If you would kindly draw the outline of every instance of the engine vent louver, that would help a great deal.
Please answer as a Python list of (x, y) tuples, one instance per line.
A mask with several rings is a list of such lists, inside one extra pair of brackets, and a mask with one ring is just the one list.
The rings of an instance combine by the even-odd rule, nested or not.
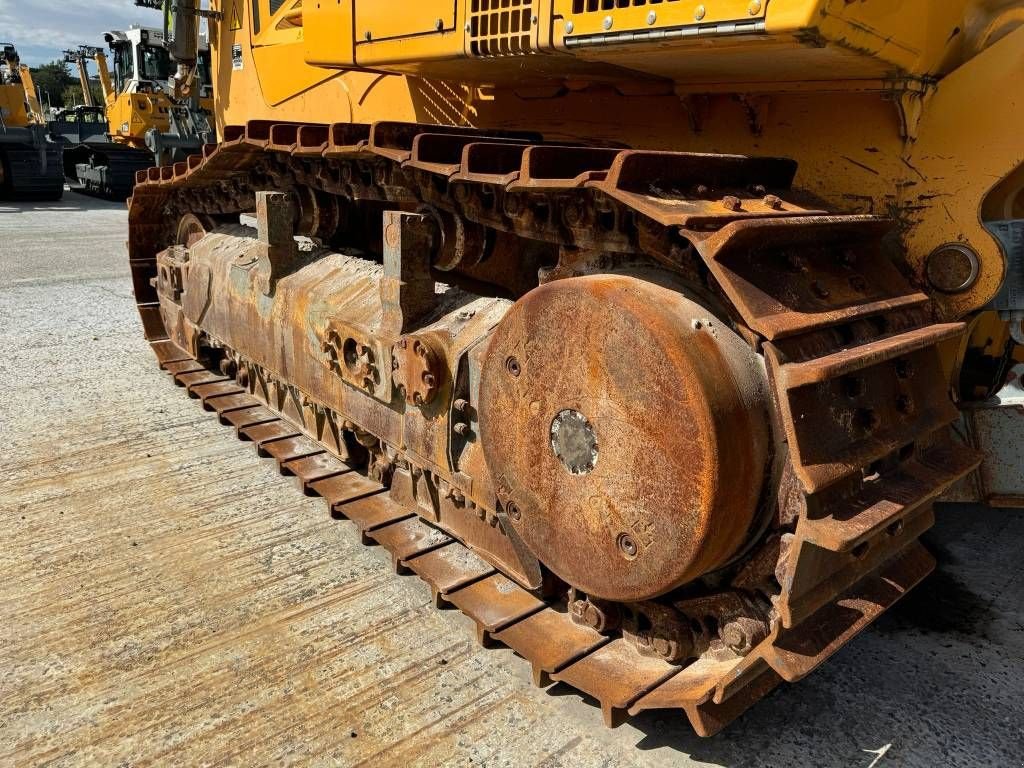
[(484, 57), (493, 57), (526, 55), (533, 52), (530, 44), (533, 12), (533, 0), (470, 0), (469, 37), (470, 51), (473, 56)]
[(606, 11), (633, 7), (661, 5), (661, 4), (679, 2), (679, 0), (573, 0), (573, 13), (576, 14), (589, 12)]

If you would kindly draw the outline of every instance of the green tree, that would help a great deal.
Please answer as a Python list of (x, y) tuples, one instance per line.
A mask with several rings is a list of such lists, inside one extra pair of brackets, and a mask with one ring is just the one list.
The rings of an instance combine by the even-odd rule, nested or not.
[[(68, 107), (85, 103), (79, 82), (75, 81), (64, 89), (62, 96), (63, 105)], [(98, 106), (104, 106), (104, 100), (100, 83), (90, 80), (90, 90), (92, 94), (94, 104)]]
[[(73, 84), (77, 89), (77, 80), (71, 76), (67, 64), (61, 61), (54, 61), (32, 70), (32, 76), (37, 87), (43, 94), (42, 98), (45, 105), (48, 99), (50, 105), (57, 107), (68, 105), (65, 101), (65, 91)], [(81, 102), (81, 95), (70, 103)]]

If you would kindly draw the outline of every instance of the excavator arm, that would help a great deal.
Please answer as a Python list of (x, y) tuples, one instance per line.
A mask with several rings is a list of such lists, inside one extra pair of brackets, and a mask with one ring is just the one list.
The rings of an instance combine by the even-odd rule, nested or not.
[(95, 106), (90, 87), (86, 55), (81, 49), (77, 51), (68, 50), (64, 51), (64, 61), (73, 65), (77, 68), (80, 86), (82, 92), (83, 104), (89, 107)]
[(108, 67), (106, 55), (102, 48), (93, 48), (93, 57), (97, 65), (98, 73), (104, 98), (107, 105), (116, 99), (116, 93), (112, 84)]
[(45, 123), (45, 121), (32, 76), (28, 66), (21, 64), (19, 67), (20, 78), (24, 89), (26, 102), (28, 106), (28, 122), (32, 125), (40, 125)]

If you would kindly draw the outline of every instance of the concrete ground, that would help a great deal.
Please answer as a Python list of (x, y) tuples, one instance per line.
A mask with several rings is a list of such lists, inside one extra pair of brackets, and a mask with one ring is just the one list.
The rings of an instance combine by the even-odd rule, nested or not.
[(307, 762), (320, 764), (618, 766), (660, 765), (885, 766), (1022, 765), (1024, 721), (1024, 513), (971, 507), (943, 507), (928, 542), (941, 559), (940, 571), (820, 670), (799, 685), (780, 689), (713, 740), (695, 738), (681, 716), (649, 713), (614, 731), (604, 729), (599, 710), (566, 688), (533, 689), (525, 663), (508, 652), (479, 650), (459, 615), (432, 610), (416, 579), (393, 576), (381, 552), (360, 546), (348, 524), (329, 520), (321, 501), (305, 498), (158, 372), (141, 334), (127, 274), (124, 207), (69, 193), (61, 204), (0, 204), (0, 443), (3, 447), (0, 504), (5, 541), (0, 551), (0, 764), (253, 764)]

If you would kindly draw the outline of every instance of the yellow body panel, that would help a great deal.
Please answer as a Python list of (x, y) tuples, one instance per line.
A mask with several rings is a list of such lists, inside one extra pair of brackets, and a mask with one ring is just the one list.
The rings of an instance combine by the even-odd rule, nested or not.
[(129, 93), (125, 92), (115, 96), (112, 100), (108, 99), (107, 106), (107, 115), (111, 137), (124, 143), (141, 148), (145, 148), (145, 135), (148, 130), (155, 128), (162, 132), (168, 131), (170, 126), (168, 117), (170, 102), (167, 96), (161, 93)]
[[(239, 29), (212, 27), (218, 126), (260, 119), (318, 122), (395, 120), (536, 130), (553, 140), (587, 140), (648, 148), (786, 156), (799, 161), (797, 185), (825, 200), (832, 209), (888, 215), (897, 220), (907, 261), (924, 285), (924, 266), (930, 253), (949, 243), (966, 243), (979, 255), (980, 277), (968, 291), (934, 294), (947, 315), (954, 318), (983, 307), (994, 296), (1005, 274), (1006, 257), (997, 241), (984, 229), (981, 212), (991, 190), (1024, 165), (1019, 126), (1024, 124), (1024, 102), (1015, 96), (1024, 67), (1024, 3), (1001, 0), (910, 0), (900, 3), (793, 0), (660, 3), (603, 11), (591, 0), (464, 0), (435, 3), (307, 3), (295, 25), (295, 3), (285, 3), (273, 18), (262, 0), (262, 32), (254, 37), (249, 14)], [(625, 32), (630, 40), (600, 38)]]
[(403, 0), (354, 0), (355, 31), (357, 39), (368, 40), (381, 40), (393, 38), (401, 38), (437, 32), (454, 30), (456, 22), (456, 4), (448, 0), (419, 0), (413, 4)]
[(5, 125), (9, 127), (26, 127), (29, 123), (25, 100), (25, 93), (22, 87), (16, 83), (8, 85), (0, 85), (0, 117)]

